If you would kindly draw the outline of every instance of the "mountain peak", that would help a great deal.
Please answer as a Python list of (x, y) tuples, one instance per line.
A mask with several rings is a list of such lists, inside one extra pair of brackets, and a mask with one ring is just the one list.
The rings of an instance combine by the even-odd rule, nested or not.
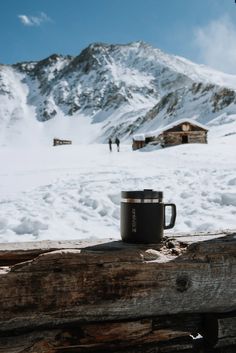
[(24, 121), (38, 121), (42, 122), (50, 120), (51, 132), (56, 133), (59, 122), (66, 128), (73, 122), (74, 126), (72, 134), (83, 139), (85, 138), (80, 127), (80, 120), (85, 121), (92, 134), (86, 133), (88, 141), (103, 141), (118, 134), (124, 138), (129, 138), (132, 134), (156, 129), (181, 118), (196, 119), (200, 122), (205, 123), (221, 114), (236, 112), (236, 76), (227, 75), (193, 63), (186, 59), (165, 53), (142, 41), (137, 41), (125, 44), (92, 43), (77, 56), (64, 56), (56, 53), (38, 62), (18, 63), (11, 68), (3, 66), (0, 72), (0, 116), (4, 117), (4, 124), (0, 119), (0, 130), (8, 133), (15, 122)]

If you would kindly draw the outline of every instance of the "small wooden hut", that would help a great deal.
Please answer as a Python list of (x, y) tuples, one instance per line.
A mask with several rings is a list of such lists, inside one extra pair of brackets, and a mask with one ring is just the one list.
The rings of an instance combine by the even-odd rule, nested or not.
[(56, 138), (54, 138), (53, 141), (53, 146), (61, 145), (72, 144), (72, 141), (70, 140), (64, 140)]
[(207, 134), (208, 130), (207, 127), (193, 120), (185, 120), (187, 119), (177, 121), (160, 129), (150, 132), (133, 136), (133, 144), (132, 146), (133, 150), (139, 149), (149, 144), (159, 144), (163, 147), (173, 146), (175, 145), (191, 143), (207, 143)]

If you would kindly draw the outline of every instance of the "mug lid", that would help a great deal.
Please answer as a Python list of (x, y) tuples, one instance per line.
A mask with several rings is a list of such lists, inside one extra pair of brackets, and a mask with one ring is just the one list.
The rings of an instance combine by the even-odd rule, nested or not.
[(161, 191), (155, 191), (151, 189), (145, 189), (142, 191), (121, 191), (121, 198), (124, 199), (157, 199), (162, 200), (163, 196), (163, 192)]

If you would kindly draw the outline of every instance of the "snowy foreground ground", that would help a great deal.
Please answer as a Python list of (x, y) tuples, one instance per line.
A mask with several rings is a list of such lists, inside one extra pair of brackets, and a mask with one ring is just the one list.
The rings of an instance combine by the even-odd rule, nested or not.
[(141, 190), (145, 188), (151, 188), (164, 191), (164, 201), (176, 203), (178, 212), (176, 226), (172, 231), (181, 232), (197, 232), (236, 228), (236, 134), (232, 134), (232, 128), (235, 124), (226, 125), (225, 129), (216, 126), (209, 135), (209, 145), (185, 145), (153, 151), (139, 151), (133, 152), (130, 145), (121, 145), (120, 154), (115, 151), (109, 154), (108, 145), (74, 145), (51, 147), (10, 149), (5, 147), (0, 150), (0, 242), (26, 241), (50, 239), (54, 240), (58, 239), (111, 238), (119, 239), (120, 190)]

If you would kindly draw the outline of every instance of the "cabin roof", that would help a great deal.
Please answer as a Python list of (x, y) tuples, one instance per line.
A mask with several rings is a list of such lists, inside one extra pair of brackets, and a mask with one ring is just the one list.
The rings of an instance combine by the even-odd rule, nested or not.
[(179, 125), (184, 123), (188, 123), (192, 125), (197, 126), (201, 128), (206, 131), (208, 131), (208, 127), (200, 123), (195, 120), (191, 119), (181, 119), (179, 120), (167, 125), (155, 130), (144, 133), (138, 134), (133, 135), (133, 139), (136, 141), (145, 141), (145, 138), (156, 136), (156, 137), (163, 133), (164, 132), (169, 130)]
[(133, 135), (133, 139), (136, 141), (145, 141), (146, 135), (145, 133), (141, 133), (143, 134), (139, 134)]

